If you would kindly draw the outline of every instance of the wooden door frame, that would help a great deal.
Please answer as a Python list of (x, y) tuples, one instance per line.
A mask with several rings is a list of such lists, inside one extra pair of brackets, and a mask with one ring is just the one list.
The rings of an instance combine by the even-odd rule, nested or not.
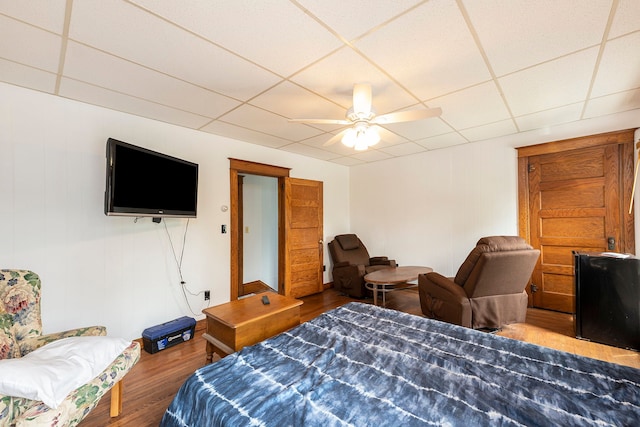
[(230, 300), (234, 300), (238, 299), (239, 293), (239, 287), (242, 286), (239, 262), (239, 251), (242, 247), (241, 242), (239, 211), (240, 202), (238, 189), (239, 181), (239, 174), (250, 174), (270, 177), (274, 177), (278, 179), (278, 270), (279, 274), (278, 283), (279, 293), (283, 293), (281, 288), (284, 254), (284, 241), (283, 218), (282, 207), (284, 203), (284, 195), (283, 186), (285, 177), (289, 177), (290, 168), (286, 168), (248, 161), (231, 158), (229, 158), (230, 164), (230, 237)]
[[(631, 193), (634, 179), (634, 135), (635, 129), (624, 130), (563, 140), (517, 148), (518, 162), (518, 221), (519, 235), (529, 242), (531, 242), (529, 184), (529, 174), (528, 169), (529, 157), (546, 154), (559, 153), (572, 150), (610, 145), (622, 145), (620, 164), (621, 197), (623, 197), (623, 203), (621, 207), (620, 220), (621, 229), (620, 234), (619, 251), (626, 253), (635, 253), (635, 238), (634, 217), (633, 213), (629, 214), (630, 201), (628, 197)], [(529, 298), (529, 306), (532, 306), (533, 301), (530, 285), (526, 285)]]

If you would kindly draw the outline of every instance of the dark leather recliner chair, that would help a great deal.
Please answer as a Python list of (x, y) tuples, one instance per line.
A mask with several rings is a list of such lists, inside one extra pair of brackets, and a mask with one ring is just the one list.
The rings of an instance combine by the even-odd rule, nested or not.
[(371, 294), (370, 290), (366, 289), (364, 279), (365, 275), (374, 271), (382, 269), (396, 266), (395, 260), (390, 260), (385, 256), (370, 257), (366, 248), (358, 237), (354, 234), (344, 234), (335, 236), (334, 240), (327, 244), (333, 263), (332, 273), (334, 288), (352, 297), (359, 298), (363, 298)]
[(526, 317), (528, 298), (525, 288), (529, 281), (540, 254), (539, 250), (532, 248), (523, 238), (516, 236), (493, 236), (481, 238), (459, 269), (455, 278), (447, 278), (435, 272), (419, 275), (418, 280), (419, 295), (422, 312), (428, 317), (475, 329), (495, 329), (507, 324), (524, 322)]

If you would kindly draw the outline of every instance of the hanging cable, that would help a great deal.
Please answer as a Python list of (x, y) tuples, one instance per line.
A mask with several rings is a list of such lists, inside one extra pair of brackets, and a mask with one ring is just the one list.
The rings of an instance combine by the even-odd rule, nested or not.
[(177, 267), (180, 278), (181, 285), (184, 285), (186, 283), (183, 278), (182, 273), (182, 263), (183, 259), (186, 240), (187, 231), (188, 231), (189, 220), (188, 218), (186, 223), (185, 230), (183, 236), (183, 243), (180, 255), (180, 259), (178, 260), (172, 241), (171, 236), (169, 232), (166, 224), (166, 220), (163, 222), (166, 234), (167, 234), (168, 238), (171, 248)]
[(200, 295), (205, 292), (203, 291), (196, 293), (191, 292), (186, 285), (182, 273), (182, 264), (186, 243), (186, 239), (189, 223), (189, 219), (187, 219), (183, 236), (183, 241), (179, 259), (178, 258), (169, 232), (166, 224), (166, 220), (163, 221), (165, 230), (170, 244), (171, 249), (178, 271), (180, 279), (180, 285), (183, 296), (188, 307), (191, 313), (195, 316), (198, 316), (193, 310), (188, 300), (187, 293), (192, 296), (196, 296)]

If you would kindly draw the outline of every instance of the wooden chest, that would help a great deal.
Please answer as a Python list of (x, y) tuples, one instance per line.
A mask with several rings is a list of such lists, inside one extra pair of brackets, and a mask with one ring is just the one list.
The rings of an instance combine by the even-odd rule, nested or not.
[[(207, 341), (207, 362), (211, 362), (214, 351), (222, 357), (254, 344), (292, 328), (300, 324), (300, 306), (303, 302), (299, 300), (274, 293), (263, 293), (208, 308), (202, 311), (206, 315), (207, 329), (203, 336)], [(266, 295), (271, 303), (264, 305), (261, 299)]]

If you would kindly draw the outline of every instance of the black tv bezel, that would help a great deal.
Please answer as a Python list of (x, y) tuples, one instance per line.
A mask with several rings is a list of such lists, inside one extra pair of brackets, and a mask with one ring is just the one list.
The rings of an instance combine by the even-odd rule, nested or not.
[[(160, 218), (197, 218), (198, 192), (198, 164), (182, 159), (112, 138), (108, 138), (106, 145), (106, 178), (105, 189), (104, 212), (107, 216), (147, 217)], [(193, 167), (195, 169), (194, 210), (180, 210), (131, 207), (114, 206), (114, 188), (113, 183), (115, 171), (114, 164), (117, 160), (115, 153), (117, 146), (121, 146), (147, 154)]]

